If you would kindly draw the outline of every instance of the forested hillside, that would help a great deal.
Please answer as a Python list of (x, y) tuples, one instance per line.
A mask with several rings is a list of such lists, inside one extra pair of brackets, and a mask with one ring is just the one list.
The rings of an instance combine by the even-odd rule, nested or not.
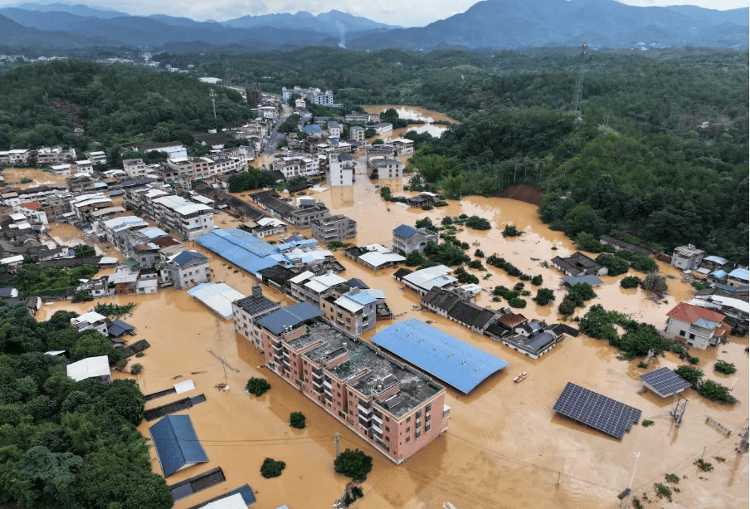
[[(176, 138), (192, 143), (191, 132), (224, 126), (228, 122), (250, 118), (252, 114), (238, 92), (222, 87), (213, 87), (216, 94), (216, 121), (214, 119), (209, 85), (201, 83), (192, 77), (139, 66), (127, 65), (107, 65), (75, 60), (65, 60), (16, 66), (0, 76), (0, 150), (10, 148), (33, 148), (45, 145), (62, 144), (85, 148), (93, 141), (109, 146), (119, 145), (132, 140), (140, 133), (151, 133), (156, 141), (170, 141)], [(84, 137), (74, 136), (73, 130), (76, 126), (85, 130)]]
[(136, 383), (129, 380), (117, 380), (107, 386), (93, 379), (77, 382), (67, 378), (65, 357), (43, 354), (49, 350), (66, 350), (73, 360), (120, 351), (112, 348), (109, 339), (95, 332), (79, 333), (69, 327), (69, 319), (77, 314), (58, 310), (48, 322), (36, 322), (23, 304), (10, 308), (2, 304), (0, 308), (0, 504), (28, 508), (54, 508), (167, 509), (174, 504), (164, 478), (152, 472), (146, 440), (135, 428), (143, 419), (144, 399)]

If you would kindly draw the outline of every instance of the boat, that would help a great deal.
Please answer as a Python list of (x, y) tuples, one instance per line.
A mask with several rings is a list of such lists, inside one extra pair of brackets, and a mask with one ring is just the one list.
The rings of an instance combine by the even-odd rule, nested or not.
[(519, 383), (526, 379), (527, 374), (526, 372), (523, 372), (514, 378), (514, 382)]

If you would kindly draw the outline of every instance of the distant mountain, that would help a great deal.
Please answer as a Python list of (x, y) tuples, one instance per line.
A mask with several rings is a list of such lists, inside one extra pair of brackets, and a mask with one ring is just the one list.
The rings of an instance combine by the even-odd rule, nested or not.
[(748, 16), (748, 9), (744, 8), (734, 9), (721, 11), (721, 10), (706, 9), (690, 5), (684, 5), (680, 6), (668, 6), (667, 9), (689, 16), (696, 19), (708, 19), (713, 23), (720, 24), (726, 22), (746, 26), (750, 25), (750, 20)]
[(334, 10), (328, 11), (330, 12), (313, 15), (307, 12), (299, 12), (294, 14), (286, 13), (252, 16), (248, 15), (221, 23), (228, 27), (251, 29), (263, 26), (272, 26), (276, 28), (297, 30), (301, 29), (317, 31), (332, 36), (339, 36), (347, 33), (398, 28), (397, 26), (381, 24), (365, 18)]
[(108, 19), (121, 16), (128, 16), (129, 14), (118, 11), (79, 4), (70, 4), (60, 3), (42, 4), (29, 2), (16, 5), (15, 7), (27, 10), (47, 12), (65, 12), (86, 17), (96, 17), (104, 19)]
[(0, 45), (12, 47), (42, 47), (64, 49), (62, 50), (108, 45), (107, 41), (94, 39), (59, 31), (44, 31), (23, 26), (4, 16), (0, 15)]
[[(379, 49), (387, 47), (396, 47), (427, 50), (442, 47), (457, 47), (480, 48), (484, 47), (511, 48), (553, 45), (578, 45), (585, 40), (595, 47), (634, 47), (639, 45), (674, 46), (700, 45), (748, 48), (747, 9), (736, 9), (730, 17), (743, 18), (744, 26), (726, 20), (727, 15), (721, 11), (692, 7), (681, 9), (658, 7), (639, 7), (627, 5), (611, 0), (486, 0), (473, 5), (467, 11), (422, 27), (391, 30), (377, 35), (351, 39), (347, 47), (362, 49)], [(725, 32), (717, 32), (717, 27), (725, 23)], [(709, 38), (711, 33), (717, 35), (715, 39)]]

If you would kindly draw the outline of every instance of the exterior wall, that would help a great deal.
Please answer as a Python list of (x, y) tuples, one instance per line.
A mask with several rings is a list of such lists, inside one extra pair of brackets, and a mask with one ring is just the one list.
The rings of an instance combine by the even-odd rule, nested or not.
[(398, 252), (402, 251), (407, 254), (414, 250), (418, 251), (421, 253), (430, 241), (437, 243), (439, 238), (437, 234), (431, 235), (426, 235), (422, 232), (418, 232), (409, 238), (403, 238), (393, 233), (392, 247), (394, 252)]
[(345, 165), (337, 162), (335, 163), (331, 163), (329, 177), (329, 182), (332, 187), (345, 186), (349, 186), (353, 185), (354, 175), (354, 170), (353, 166)]
[(202, 283), (210, 281), (211, 277), (211, 270), (208, 262), (198, 265), (194, 265), (184, 268), (174, 265), (172, 266), (171, 275), (174, 286), (179, 289), (189, 288)]
[(363, 128), (359, 128), (351, 127), (349, 133), (349, 139), (352, 141), (364, 141), (365, 139), (365, 129)]
[(671, 261), (671, 265), (676, 267), (682, 270), (693, 270), (699, 267), (702, 261), (702, 256), (698, 257), (685, 257), (676, 253), (674, 253)]
[(689, 345), (702, 350), (706, 350), (710, 344), (716, 344), (715, 337), (712, 330), (703, 329), (692, 325), (689, 323), (669, 317), (665, 329), (665, 335), (669, 338), (683, 338)]

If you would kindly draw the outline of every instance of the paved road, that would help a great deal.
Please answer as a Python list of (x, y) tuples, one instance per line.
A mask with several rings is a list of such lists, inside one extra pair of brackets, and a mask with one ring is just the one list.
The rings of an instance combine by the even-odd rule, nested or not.
[(280, 117), (276, 119), (273, 129), (269, 136), (267, 141), (263, 148), (262, 152), (269, 155), (273, 154), (279, 142), (286, 137), (284, 134), (277, 132), (278, 126), (292, 114), (293, 110), (290, 106), (282, 106), (282, 113)]

